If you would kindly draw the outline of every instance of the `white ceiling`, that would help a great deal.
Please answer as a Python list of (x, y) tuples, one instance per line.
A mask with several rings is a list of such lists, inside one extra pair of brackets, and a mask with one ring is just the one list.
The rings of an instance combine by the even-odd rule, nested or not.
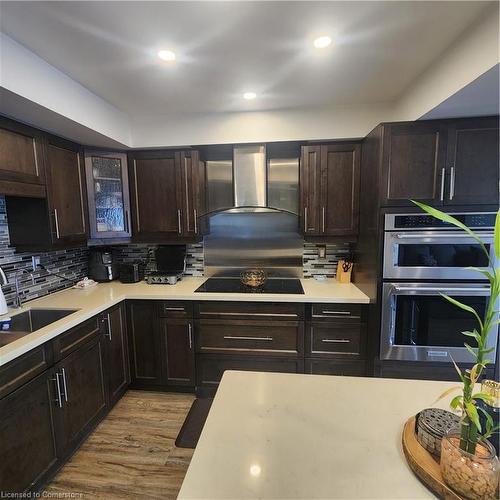
[[(446, 2), (399, 1), (395, 2), (42, 2), (0, 2), (0, 29), (5, 33), (119, 109), (133, 116), (163, 115), (174, 113), (287, 109), (324, 106), (345, 106), (393, 101), (475, 21), (493, 2), (470, 1)], [(325, 33), (335, 37), (336, 45), (320, 52), (311, 47), (313, 37)], [(176, 64), (163, 63), (155, 55), (160, 48), (173, 49), (177, 54)], [(240, 95), (249, 89), (260, 95), (255, 101), (244, 101)]]

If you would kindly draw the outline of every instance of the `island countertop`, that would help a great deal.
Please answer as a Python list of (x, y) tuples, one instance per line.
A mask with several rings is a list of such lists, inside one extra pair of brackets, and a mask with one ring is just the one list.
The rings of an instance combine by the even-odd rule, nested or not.
[(233, 293), (198, 293), (194, 291), (207, 279), (202, 277), (186, 277), (174, 285), (149, 285), (144, 282), (125, 284), (115, 281), (108, 283), (101, 283), (94, 287), (85, 290), (75, 289), (67, 289), (29, 302), (21, 309), (11, 310), (0, 318), (11, 316), (32, 308), (78, 309), (78, 311), (0, 348), (0, 366), (10, 361), (86, 320), (127, 299), (152, 300), (189, 300), (204, 301), (209, 300), (222, 301), (328, 303), (369, 303), (369, 298), (353, 284), (340, 284), (333, 278), (320, 283), (313, 279), (301, 279), (304, 294)]
[[(179, 500), (216, 499), (411, 499), (436, 498), (413, 474), (406, 463), (401, 446), (401, 434), (405, 421), (420, 410), (431, 406), (442, 392), (456, 384), (445, 382), (290, 374), (226, 371), (223, 377), (179, 494)], [(447, 407), (444, 400), (439, 406)]]

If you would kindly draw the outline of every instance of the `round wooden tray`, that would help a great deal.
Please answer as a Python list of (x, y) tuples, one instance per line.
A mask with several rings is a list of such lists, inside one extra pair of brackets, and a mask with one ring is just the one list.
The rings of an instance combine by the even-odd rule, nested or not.
[(402, 435), (402, 444), (404, 453), (407, 461), (411, 469), (420, 480), (434, 493), (441, 498), (448, 500), (463, 500), (463, 498), (446, 485), (442, 477), (440, 467), (439, 461), (423, 447), (420, 444), (417, 439), (415, 429), (415, 417), (412, 417), (405, 423)]

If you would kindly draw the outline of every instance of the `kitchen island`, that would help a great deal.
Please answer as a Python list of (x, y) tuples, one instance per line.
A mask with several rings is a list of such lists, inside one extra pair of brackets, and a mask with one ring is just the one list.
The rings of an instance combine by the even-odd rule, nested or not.
[(224, 375), (179, 494), (179, 500), (204, 499), (314, 499), (352, 498), (359, 499), (418, 499), (435, 497), (417, 479), (406, 464), (401, 445), (401, 431), (407, 418), (432, 405), (439, 395), (454, 384), (449, 382), (416, 381), (368, 378), (228, 371)]

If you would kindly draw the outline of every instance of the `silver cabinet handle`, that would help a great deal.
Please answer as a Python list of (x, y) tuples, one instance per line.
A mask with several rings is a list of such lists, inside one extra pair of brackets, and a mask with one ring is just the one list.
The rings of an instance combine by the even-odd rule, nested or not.
[(178, 220), (178, 232), (180, 235), (182, 231), (181, 224), (181, 210), (179, 209), (177, 210)]
[[(436, 233), (431, 235), (427, 234), (408, 234), (398, 233), (393, 235), (394, 238), (399, 239), (425, 239), (427, 240), (452, 238), (455, 239), (468, 239), (473, 240), (473, 238), (468, 234), (457, 233), (453, 232), (454, 233), (448, 232), (450, 233)], [(481, 232), (481, 239), (492, 238), (494, 233), (490, 232)]]
[(128, 210), (125, 210), (125, 232), (129, 233), (129, 217)]
[(472, 295), (488, 295), (490, 291), (489, 287), (477, 287), (479, 288), (465, 287), (446, 288), (438, 287), (415, 287), (393, 286), (394, 290), (398, 292), (436, 292), (448, 294), (452, 292), (470, 293)]
[(274, 337), (262, 337), (242, 336), (225, 336), (222, 338), (230, 340), (247, 340), (266, 341), (272, 341)]
[(298, 318), (297, 314), (291, 313), (290, 314), (286, 313), (255, 313), (233, 312), (203, 312), (199, 313), (203, 316), (206, 315), (231, 316), (244, 316), (267, 317), (283, 317)]
[(197, 210), (195, 209), (193, 210), (194, 228), (194, 233), (196, 234), (198, 233), (197, 220)]
[(321, 341), (325, 343), (350, 343), (350, 340), (346, 339), (322, 339)]
[(444, 194), (445, 176), (445, 168), (442, 168), (441, 171), (441, 180), (440, 197), (440, 201), (443, 201), (444, 199)]
[(110, 318), (109, 313), (104, 317), (102, 318), (102, 322), (106, 324), (106, 331), (104, 334), (111, 342), (112, 338), (112, 334), (111, 329)]
[(340, 315), (351, 315), (351, 312), (347, 311), (332, 311), (324, 310), (323, 309), (322, 314)]
[(165, 306), (164, 309), (164, 311), (180, 311), (184, 312), (185, 311), (184, 307), (171, 307)]
[(60, 237), (59, 227), (58, 218), (58, 214), (57, 209), (54, 209), (54, 215), (56, 234), (56, 238), (59, 239)]
[(64, 396), (66, 403), (68, 400), (68, 395), (66, 378), (65, 369), (63, 368), (60, 370), (62, 371), (62, 375), (64, 392)]
[(308, 215), (308, 211), (307, 207), (304, 207), (304, 232), (307, 232), (308, 228), (308, 222), (307, 224)]
[(325, 208), (323, 205), (322, 210), (322, 231), (324, 234), (325, 230)]
[(451, 167), (450, 172), (451, 173), (450, 178), (450, 187), (449, 200), (453, 200), (454, 196), (455, 186), (455, 167)]
[(59, 379), (59, 374), (60, 373), (56, 372), (56, 377), (51, 379), (55, 382), (56, 394), (57, 392), (56, 397), (54, 401), (56, 402), (58, 407), (62, 409), (62, 400), (61, 389)]
[(192, 338), (192, 324), (190, 323), (188, 323), (188, 331), (189, 345), (189, 349), (191, 350), (193, 345)]

